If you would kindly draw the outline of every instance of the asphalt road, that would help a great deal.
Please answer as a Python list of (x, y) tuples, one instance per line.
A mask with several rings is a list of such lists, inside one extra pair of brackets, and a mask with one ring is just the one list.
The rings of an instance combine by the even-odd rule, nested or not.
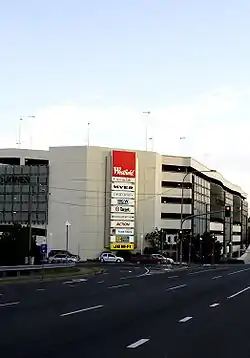
[(9, 358), (43, 358), (47, 357), (60, 358), (75, 356), (97, 358), (104, 357), (177, 358), (212, 358), (225, 357), (250, 358), (249, 326), (250, 308), (250, 266), (242, 265), (241, 266), (196, 268), (176, 271), (152, 270), (152, 273), (142, 267), (109, 267), (105, 274), (91, 277), (85, 281), (62, 281), (8, 285), (0, 285), (0, 355)]

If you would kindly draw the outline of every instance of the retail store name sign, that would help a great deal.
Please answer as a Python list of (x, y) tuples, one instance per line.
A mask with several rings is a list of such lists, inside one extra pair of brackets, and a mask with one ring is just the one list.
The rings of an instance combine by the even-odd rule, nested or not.
[(17, 185), (24, 184), (29, 184), (30, 182), (30, 177), (28, 176), (22, 176), (8, 175), (0, 176), (0, 185), (9, 184)]

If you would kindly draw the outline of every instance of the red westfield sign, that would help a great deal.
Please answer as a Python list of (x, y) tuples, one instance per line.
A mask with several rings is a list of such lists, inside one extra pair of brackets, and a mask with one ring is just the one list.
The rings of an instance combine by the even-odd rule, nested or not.
[(112, 154), (112, 176), (115, 177), (131, 178), (135, 178), (136, 174), (136, 153), (134, 152), (120, 151), (113, 151)]

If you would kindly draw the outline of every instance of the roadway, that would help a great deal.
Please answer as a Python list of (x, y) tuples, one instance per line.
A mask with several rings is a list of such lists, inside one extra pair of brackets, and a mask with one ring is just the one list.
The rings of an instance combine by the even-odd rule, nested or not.
[(249, 358), (250, 354), (249, 332), (250, 300), (250, 266), (246, 265), (226, 267), (206, 267), (169, 271), (148, 270), (138, 267), (107, 266), (107, 272), (81, 281), (58, 281), (39, 283), (0, 285), (0, 354), (9, 358), (43, 358), (47, 357), (62, 358), (76, 355), (94, 358), (104, 357), (139, 358), (178, 358), (182, 357), (203, 358), (233, 357)]

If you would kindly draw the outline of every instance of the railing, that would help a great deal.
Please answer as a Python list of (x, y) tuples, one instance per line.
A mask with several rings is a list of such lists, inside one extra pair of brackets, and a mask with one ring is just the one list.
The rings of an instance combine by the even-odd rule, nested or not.
[(26, 265), (6, 266), (0, 266), (0, 276), (4, 277), (8, 275), (8, 273), (11, 273), (16, 272), (16, 276), (20, 276), (21, 272), (27, 271), (31, 273), (34, 271), (46, 270), (48, 269), (55, 268), (68, 268), (75, 267), (75, 263), (63, 263), (61, 264), (53, 264), (33, 265)]

